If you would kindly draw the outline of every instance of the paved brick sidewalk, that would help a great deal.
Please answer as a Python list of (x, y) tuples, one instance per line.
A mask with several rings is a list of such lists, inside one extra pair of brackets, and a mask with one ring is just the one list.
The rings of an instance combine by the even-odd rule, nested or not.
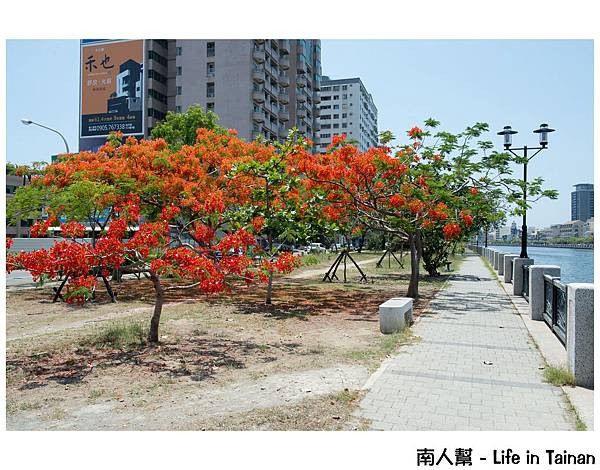
[(540, 367), (544, 363), (541, 355), (532, 343), (526, 327), (507, 296), (479, 257), (471, 254), (462, 264), (459, 271), (431, 303), (428, 310), (413, 327), (413, 333), (422, 339), (415, 344), (404, 347), (374, 375), (370, 389), (359, 407), (358, 415), (372, 420), (372, 429), (383, 430), (574, 430), (576, 420), (568, 409), (562, 390), (543, 382)]

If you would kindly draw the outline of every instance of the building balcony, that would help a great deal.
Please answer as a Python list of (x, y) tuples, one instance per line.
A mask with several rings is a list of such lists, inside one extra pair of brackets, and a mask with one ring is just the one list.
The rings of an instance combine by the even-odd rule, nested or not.
[(289, 97), (287, 93), (280, 91), (278, 95), (278, 101), (285, 104), (289, 103)]
[(291, 43), (289, 39), (282, 39), (279, 44), (280, 50), (288, 54), (290, 53), (291, 47)]
[(260, 91), (254, 90), (252, 93), (252, 99), (257, 102), (260, 103), (264, 103), (265, 99), (265, 93), (264, 91)]
[(297, 102), (304, 103), (307, 101), (307, 96), (303, 93), (297, 93), (296, 98)]
[(258, 44), (264, 44), (265, 40), (266, 39), (255, 39), (255, 42)]
[(263, 70), (257, 69), (253, 69), (252, 72), (252, 78), (255, 82), (262, 83), (265, 81), (265, 71)]
[(313, 92), (313, 102), (316, 104), (321, 102), (321, 98), (320, 94), (315, 92), (314, 94)]
[(261, 123), (262, 122), (264, 122), (265, 118), (264, 114), (263, 112), (253, 111), (252, 116), (253, 121)]
[(302, 108), (298, 108), (296, 112), (297, 117), (303, 119), (307, 117), (307, 113), (306, 109)]
[(290, 61), (288, 57), (286, 56), (279, 58), (279, 64), (282, 69), (286, 70), (290, 68)]
[(290, 116), (289, 115), (289, 111), (285, 110), (279, 110), (278, 113), (278, 119), (282, 121), (288, 121)]
[(286, 128), (282, 127), (280, 127), (278, 131), (278, 136), (283, 139), (286, 139), (288, 136), (288, 131)]
[(297, 85), (297, 86), (302, 88), (306, 87), (307, 83), (306, 77), (302, 76), (298, 76), (296, 81)]
[(308, 129), (307, 125), (303, 121), (299, 121), (298, 123), (297, 121), (296, 127), (298, 131), (299, 132), (305, 135)]
[(284, 87), (288, 87), (290, 84), (290, 78), (286, 75), (279, 75), (279, 81), (280, 85)]
[(264, 63), (265, 59), (265, 53), (264, 49), (254, 49), (253, 52), (252, 56), (254, 61), (258, 63)]
[(316, 131), (320, 131), (321, 129), (321, 124), (317, 121), (316, 120), (313, 126), (313, 130)]
[(319, 107), (314, 107), (313, 110), (313, 114), (315, 118), (319, 117), (321, 115), (321, 111)]
[(307, 71), (307, 66), (306, 62), (302, 61), (298, 61), (297, 64), (297, 72), (300, 74), (305, 74)]

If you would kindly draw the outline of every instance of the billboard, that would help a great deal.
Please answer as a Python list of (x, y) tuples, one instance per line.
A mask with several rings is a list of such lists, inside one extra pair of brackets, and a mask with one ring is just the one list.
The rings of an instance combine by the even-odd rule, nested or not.
[(80, 85), (80, 138), (106, 137), (111, 131), (121, 131), (125, 135), (142, 135), (144, 131), (144, 66), (144, 40), (87, 41), (83, 40), (81, 44)]

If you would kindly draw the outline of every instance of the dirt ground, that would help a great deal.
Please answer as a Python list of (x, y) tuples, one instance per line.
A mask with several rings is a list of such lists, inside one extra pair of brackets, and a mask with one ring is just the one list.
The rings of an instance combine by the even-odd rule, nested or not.
[[(140, 324), (147, 328), (154, 298), (149, 281), (128, 280), (116, 286), (119, 302), (114, 305), (99, 291), (96, 303), (81, 307), (52, 302), (50, 289), (11, 290), (7, 295), (7, 429), (167, 429), (223, 430), (246, 429), (363, 429), (367, 424), (355, 421), (351, 413), (360, 398), (360, 387), (392, 350), (416, 340), (409, 333), (384, 336), (379, 333), (377, 306), (390, 297), (404, 295), (408, 280), (407, 267), (375, 268), (376, 254), (365, 253), (356, 257), (369, 278), (369, 283), (358, 283), (356, 269), (347, 271), (352, 282), (320, 282), (331, 260), (321, 256), (320, 264), (307, 267), (275, 282), (273, 306), (264, 305), (264, 287), (238, 287), (230, 294), (207, 296), (197, 291), (177, 292), (169, 298), (161, 320), (160, 345), (130, 344), (118, 347), (97, 342), (110, 326)], [(419, 314), (446, 279), (422, 279), (421, 298), (416, 304), (415, 315)]]

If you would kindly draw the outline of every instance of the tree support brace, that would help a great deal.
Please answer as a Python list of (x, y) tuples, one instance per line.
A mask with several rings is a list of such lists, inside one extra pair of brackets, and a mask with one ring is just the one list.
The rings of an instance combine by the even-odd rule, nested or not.
[(376, 265), (376, 268), (381, 268), (386, 255), (388, 256), (388, 268), (391, 268), (391, 258), (393, 257), (402, 269), (403, 268), (404, 268), (403, 260), (403, 256), (404, 254), (402, 249), (400, 256), (400, 259), (397, 258), (393, 251), (386, 249), (386, 251), (384, 252), (379, 260)]
[(336, 259), (325, 275), (322, 281), (323, 282), (327, 281), (332, 282), (334, 278), (338, 279), (336, 274), (337, 270), (343, 261), (344, 267), (344, 282), (347, 282), (347, 259), (350, 259), (359, 272), (361, 276), (359, 282), (368, 282), (366, 274), (362, 271), (360, 267), (356, 262), (347, 249), (344, 249)]

